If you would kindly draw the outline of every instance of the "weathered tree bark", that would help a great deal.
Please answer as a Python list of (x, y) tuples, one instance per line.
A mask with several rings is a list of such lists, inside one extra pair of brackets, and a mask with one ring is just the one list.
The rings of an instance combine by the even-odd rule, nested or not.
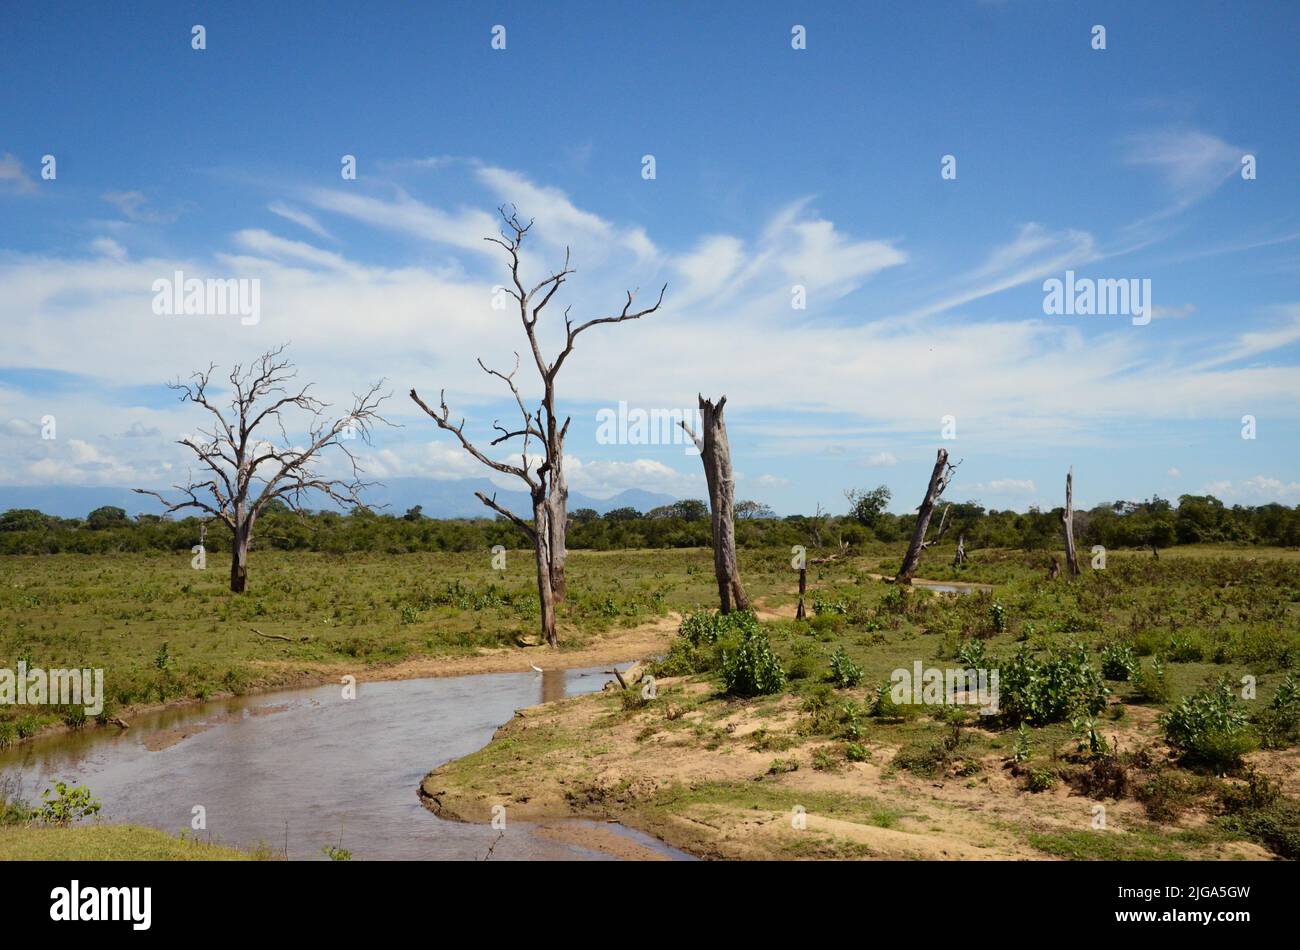
[(1062, 514), (1062, 518), (1065, 540), (1065, 554), (1067, 567), (1072, 577), (1077, 577), (1080, 573), (1075, 545), (1073, 527), (1072, 466), (1067, 474), (1066, 485), (1066, 504)]
[(252, 536), (252, 520), (242, 514), (238, 519), (233, 533), (231, 570), (230, 579), (230, 590), (235, 593), (243, 593), (246, 587), (248, 554)]
[(535, 529), (533, 538), (535, 551), (542, 633), (549, 645), (555, 647), (558, 643), (556, 620), (556, 603), (554, 595), (550, 559), (550, 538), (548, 530), (549, 515), (545, 484), (532, 490), (532, 505)]
[(565, 571), (567, 556), (567, 506), (568, 492), (563, 470), (563, 446), (562, 436), (552, 457), (553, 461), (551, 470), (550, 491), (547, 500), (547, 527), (549, 566), (553, 599), (557, 605), (564, 601), (567, 590)]
[(722, 613), (750, 609), (740, 578), (735, 543), (734, 505), (734, 478), (724, 416), (726, 396), (722, 396), (716, 404), (700, 395), (698, 399), (701, 416), (702, 433), (698, 437), (683, 420), (682, 427), (693, 438), (700, 453), (705, 472), (710, 502), (715, 571)]
[(799, 597), (796, 615), (796, 620), (801, 620), (806, 619), (805, 597), (806, 591), (806, 580), (807, 574), (806, 567), (799, 568)]
[(946, 449), (940, 448), (937, 453), (936, 461), (923, 501), (919, 507), (917, 519), (913, 535), (901, 567), (895, 578), (895, 583), (910, 585), (923, 550), (931, 543), (926, 541), (926, 535), (934, 506), (948, 485), (956, 466), (948, 464), (948, 454)]

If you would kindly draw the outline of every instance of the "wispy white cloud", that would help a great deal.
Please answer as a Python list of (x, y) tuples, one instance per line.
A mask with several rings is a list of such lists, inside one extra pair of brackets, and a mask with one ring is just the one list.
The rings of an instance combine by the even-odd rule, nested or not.
[(318, 236), (333, 241), (333, 235), (325, 228), (319, 222), (314, 216), (307, 212), (289, 205), (282, 201), (274, 201), (267, 206), (269, 211), (300, 226)]

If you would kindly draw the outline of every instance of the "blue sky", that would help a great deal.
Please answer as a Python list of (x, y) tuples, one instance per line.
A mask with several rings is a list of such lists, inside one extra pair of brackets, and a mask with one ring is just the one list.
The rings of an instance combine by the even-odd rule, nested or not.
[[(1001, 508), (1059, 504), (1065, 468), (1073, 464), (1081, 502), (1211, 491), (1231, 502), (1300, 501), (1300, 225), (1295, 4), (970, 2), (923, 4), (359, 4), (323, 11), (311, 4), (142, 4), (118, 11), (56, 3), (24, 8), (0, 27), (0, 484), (170, 484), (186, 460), (172, 440), (195, 421), (160, 384), (213, 361), (225, 366), (286, 340), (306, 377), (337, 402), (379, 376), (391, 380), (393, 421), (368, 456), (375, 477), (459, 478), (482, 474), (403, 395), (440, 389), (477, 434), (510, 410), (474, 358), (508, 369), (523, 341), (516, 317), (491, 308), (491, 287), (506, 277), (500, 251), (483, 241), (503, 200), (538, 220), (525, 263), (540, 280), (571, 244), (578, 272), (557, 300), (582, 318), (619, 308), (624, 290), (670, 285), (662, 312), (638, 324), (597, 328), (583, 338), (559, 383), (572, 417), (570, 486), (598, 496), (631, 487), (702, 497), (700, 465), (679, 446), (597, 444), (596, 411), (619, 404), (669, 410), (726, 391), (738, 492), (786, 512), (843, 507), (843, 488), (889, 483), (899, 511), (915, 505), (939, 444), (964, 461), (949, 492)], [(261, 280), (261, 318), (155, 316), (152, 283), (181, 269), (188, 276)], [(1155, 319), (1044, 314), (1044, 279), (1150, 279)], [(342, 155), (357, 156), (357, 180), (340, 178)], [(57, 439), (39, 439), (44, 415), (58, 419)], [(1241, 439), (1242, 415), (1257, 417), (1257, 439)], [(206, 27), (207, 49), (191, 49), (191, 25)], [(791, 49), (792, 25), (806, 26), (807, 49)], [(956, 416), (957, 439), (941, 440), (942, 416)], [(506, 50), (490, 48), (493, 25), (506, 26)], [(940, 177), (941, 156), (956, 156), (956, 179)], [(1091, 48), (1093, 24), (1106, 26), (1106, 50)], [(57, 179), (40, 177), (45, 154), (56, 156)], [(807, 309), (791, 308), (792, 286), (806, 288)], [(1245, 154), (1258, 162), (1254, 181), (1239, 175)], [(655, 156), (656, 179), (642, 179), (645, 154)]]

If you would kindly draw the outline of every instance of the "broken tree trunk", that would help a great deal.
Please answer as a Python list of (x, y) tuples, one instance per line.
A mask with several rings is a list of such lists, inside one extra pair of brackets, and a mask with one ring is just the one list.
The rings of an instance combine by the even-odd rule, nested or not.
[(567, 532), (568, 520), (567, 509), (568, 493), (563, 462), (563, 445), (567, 430), (567, 422), (556, 432), (554, 422), (554, 415), (551, 411), (548, 439), (550, 466), (550, 489), (547, 499), (547, 527), (550, 577), (553, 600), (557, 606), (565, 600), (567, 585), (565, 573), (567, 556)]
[(544, 484), (531, 490), (534, 521), (533, 537), (535, 550), (542, 632), (548, 644), (554, 648), (557, 644), (556, 613), (550, 565), (550, 547), (546, 490)]
[(957, 567), (966, 563), (966, 556), (964, 546), (964, 535), (960, 535), (958, 544), (954, 558), (953, 567)]
[(1071, 576), (1076, 578), (1080, 573), (1075, 545), (1073, 525), (1072, 476), (1072, 466), (1067, 474), (1066, 485), (1066, 504), (1062, 514), (1066, 551), (1065, 549), (1066, 564)]
[(715, 569), (722, 614), (749, 609), (749, 602), (740, 580), (735, 542), (734, 507), (734, 478), (724, 417), (725, 395), (715, 404), (699, 395), (702, 431), (698, 437), (683, 420), (682, 426), (692, 437), (701, 454), (709, 493)]
[[(949, 466), (947, 449), (939, 448), (936, 460), (923, 501), (919, 507), (915, 529), (901, 568), (895, 578), (895, 583), (910, 585), (922, 552), (928, 545), (925, 539), (934, 506), (946, 488), (956, 466)], [(946, 520), (946, 516), (941, 522), (941, 529)]]
[(805, 597), (806, 591), (806, 567), (800, 567), (799, 572), (799, 597), (796, 615), (796, 620), (801, 620), (806, 619)]
[(242, 593), (246, 590), (248, 554), (252, 538), (252, 517), (245, 515), (237, 519), (235, 529), (233, 533), (231, 571), (230, 578), (230, 591), (237, 593)]

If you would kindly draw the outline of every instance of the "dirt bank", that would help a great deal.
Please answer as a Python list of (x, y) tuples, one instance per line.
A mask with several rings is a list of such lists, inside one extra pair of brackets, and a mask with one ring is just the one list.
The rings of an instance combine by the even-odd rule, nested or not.
[[(545, 822), (563, 818), (616, 820), (698, 856), (717, 859), (859, 858), (947, 860), (1047, 860), (1092, 826), (1096, 802), (1061, 786), (1039, 794), (1026, 792), (998, 754), (984, 754), (971, 776), (921, 777), (890, 765), (898, 749), (866, 740), (867, 760), (826, 767), (821, 753), (836, 744), (799, 734), (800, 709), (793, 696), (753, 701), (725, 700), (707, 683), (661, 679), (657, 699), (638, 709), (625, 709), (622, 694), (592, 694), (520, 710), (483, 750), (435, 769), (422, 781), (420, 795), (427, 807), (446, 819), (486, 823), (500, 804), (511, 819)], [(1118, 848), (1147, 848), (1147, 823), (1136, 801), (1106, 802), (1107, 831)], [(1265, 850), (1243, 842), (1221, 842), (1186, 856), (1214, 858), (1268, 858)]]

